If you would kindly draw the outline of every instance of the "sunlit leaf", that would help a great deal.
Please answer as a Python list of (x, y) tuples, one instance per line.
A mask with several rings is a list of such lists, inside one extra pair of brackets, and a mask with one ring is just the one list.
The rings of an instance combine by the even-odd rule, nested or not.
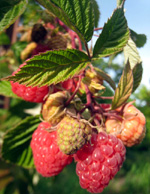
[(133, 69), (136, 64), (141, 63), (141, 59), (139, 55), (138, 51), (135, 44), (131, 38), (127, 41), (129, 42), (127, 44), (124, 48), (125, 63), (126, 65), (127, 61), (129, 61), (131, 69)]
[(127, 24), (126, 17), (125, 19), (123, 8), (117, 8), (114, 12), (110, 19), (108, 21), (104, 26), (102, 32), (96, 42), (95, 47), (94, 45), (93, 55), (94, 59), (96, 57), (105, 57), (121, 51), (126, 44), (129, 38), (129, 30)]
[(89, 62), (89, 57), (84, 53), (78, 50), (70, 49), (66, 49), (68, 50), (60, 50), (48, 51), (45, 53), (40, 54), (42, 55), (37, 55), (27, 61), (27, 65), (23, 66), (19, 72), (13, 76), (7, 77), (6, 80), (18, 81), (18, 82), (22, 84), (26, 84), (28, 86), (39, 86), (55, 84), (73, 77), (73, 76), (77, 74), (87, 66), (87, 62)]
[(27, 5), (28, 1), (26, 0), (15, 0), (11, 1), (5, 0), (1, 0), (0, 3), (0, 32), (1, 32), (5, 29), (9, 27), (12, 23), (14, 23), (19, 16), (23, 13)]
[(82, 41), (87, 42), (92, 38), (94, 26), (94, 11), (91, 0), (47, 0), (37, 0), (40, 4), (51, 12), (55, 15), (71, 29), (77, 33), (81, 39)]

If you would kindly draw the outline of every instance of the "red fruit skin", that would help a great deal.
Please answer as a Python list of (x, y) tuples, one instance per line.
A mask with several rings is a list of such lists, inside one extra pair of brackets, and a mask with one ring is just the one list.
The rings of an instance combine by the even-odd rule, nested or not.
[(41, 122), (38, 127), (35, 131), (32, 136), (31, 145), (30, 143), (32, 150), (33, 154), (34, 162), (36, 169), (41, 175), (45, 177), (49, 177), (57, 175), (63, 170), (65, 166), (71, 163), (73, 158), (70, 156), (66, 155), (60, 151), (58, 146), (56, 142), (56, 131), (52, 132), (49, 132), (44, 129), (51, 127), (49, 123), (47, 122)]
[(105, 187), (109, 184), (109, 182), (116, 174), (120, 169), (125, 159), (125, 156), (126, 150), (122, 142), (114, 136), (113, 135), (109, 135), (103, 132), (98, 133), (100, 134), (94, 134), (91, 139), (91, 144), (86, 145), (74, 155), (74, 159), (77, 161), (76, 172), (79, 177), (79, 182), (82, 188), (92, 193), (101, 193)]
[(111, 104), (100, 104), (101, 106), (104, 110), (107, 109), (111, 108)]
[(46, 45), (38, 44), (36, 48), (32, 51), (32, 56), (39, 54), (43, 52), (45, 52), (51, 49)]
[(73, 93), (75, 90), (77, 86), (78, 82), (79, 81), (74, 78), (70, 79), (69, 79), (63, 82), (61, 82), (61, 86), (65, 89), (71, 91)]
[[(16, 95), (20, 97), (26, 101), (38, 103), (42, 103), (44, 101), (44, 97), (48, 94), (49, 91), (49, 87), (48, 86), (36, 87), (32, 87), (30, 86), (28, 87), (22, 84), (20, 84), (17, 82), (10, 81), (12, 82), (10, 82), (11, 84), (12, 90)], [(12, 75), (14, 75), (19, 71), (21, 70), (19, 69), (25, 65), (27, 64), (25, 63), (23, 63)]]

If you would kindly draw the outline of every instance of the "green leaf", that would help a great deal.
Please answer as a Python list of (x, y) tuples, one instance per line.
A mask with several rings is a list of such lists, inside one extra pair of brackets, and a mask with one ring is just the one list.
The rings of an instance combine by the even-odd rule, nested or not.
[(3, 45), (1, 46), (5, 45), (9, 45), (10, 43), (10, 39), (7, 34), (3, 32), (3, 33), (0, 34), (0, 46)]
[(96, 0), (92, 0), (94, 12), (95, 22), (95, 27), (99, 27), (98, 26), (100, 15), (100, 10), (98, 4)]
[(138, 87), (142, 79), (143, 70), (142, 65), (142, 63), (139, 63), (135, 65), (132, 71), (133, 73), (133, 77), (134, 81), (133, 84), (133, 88), (132, 92), (134, 92)]
[(130, 35), (132, 39), (135, 43), (138, 48), (139, 46), (139, 48), (144, 46), (147, 40), (146, 35), (144, 34), (138, 34), (132, 30), (130, 28)]
[(11, 71), (9, 67), (8, 67), (10, 63), (9, 64), (8, 56), (3, 56), (1, 57), (0, 58), (0, 79), (7, 76), (11, 74)]
[(94, 10), (92, 6), (92, 1), (90, 0), (46, 0), (37, 0), (39, 3), (55, 15), (71, 29), (77, 33), (83, 42), (87, 42), (91, 40), (93, 34), (94, 24)]
[(117, 8), (114, 12), (110, 19), (108, 21), (104, 26), (99, 38), (98, 38), (94, 47), (93, 53), (93, 57), (105, 57), (121, 51), (126, 44), (129, 38), (129, 30), (127, 24), (126, 17), (125, 19), (123, 8)]
[[(9, 109), (1, 109), (0, 107), (0, 130), (1, 132), (5, 132), (11, 128), (15, 126), (21, 121), (25, 118), (30, 115), (35, 111), (37, 104), (35, 103), (31, 103), (20, 99), (14, 98), (12, 100), (11, 98), (9, 105), (10, 105)], [(28, 113), (30, 112), (31, 114)], [(32, 109), (32, 113), (31, 111)]]
[(115, 91), (115, 93), (112, 103), (112, 109), (115, 109), (119, 107), (127, 101), (132, 92), (133, 84), (133, 78), (132, 71), (128, 62), (127, 65), (126, 65), (122, 75), (119, 82), (118, 86)]
[(26, 84), (28, 86), (39, 86), (55, 84), (63, 81), (73, 77), (73, 76), (77, 74), (87, 66), (87, 62), (89, 62), (89, 57), (84, 53), (78, 50), (70, 49), (66, 49), (68, 50), (62, 50), (48, 51), (40, 55), (34, 56), (34, 57), (27, 61), (27, 65), (23, 66), (19, 72), (14, 76), (11, 76), (4, 79), (7, 80), (17, 81), (22, 84)]
[(124, 1), (125, 0), (117, 0), (117, 7), (121, 6)]
[(133, 69), (136, 64), (141, 63), (141, 59), (138, 52), (135, 44), (131, 38), (127, 41), (129, 42), (127, 44), (124, 48), (125, 63), (126, 65), (127, 61), (129, 61), (131, 69)]
[(21, 57), (20, 59), (21, 53), (26, 47), (28, 43), (27, 42), (19, 41), (17, 42), (15, 42), (11, 47), (11, 48), (13, 51), (14, 55), (19, 63), (21, 64), (22, 62)]
[(95, 67), (94, 68), (97, 72), (109, 85), (115, 90), (116, 88), (115, 82), (113, 81), (109, 75), (100, 69)]
[(11, 85), (9, 81), (0, 81), (0, 95), (8, 97), (19, 98), (19, 97), (12, 92)]
[(17, 18), (23, 13), (26, 7), (28, 2), (26, 1), (28, 0), (15, 0), (11, 1), (5, 0), (1, 0), (0, 5), (0, 32), (1, 32), (7, 28), (13, 23), (14, 23)]
[(10, 162), (21, 166), (27, 168), (33, 167), (34, 166), (33, 161), (32, 151), (30, 147), (30, 142), (34, 131), (37, 127), (40, 122), (39, 117), (39, 116), (31, 116), (27, 117), (23, 120), (15, 127), (10, 130), (5, 134), (3, 138), (2, 153), (2, 157), (8, 162)]

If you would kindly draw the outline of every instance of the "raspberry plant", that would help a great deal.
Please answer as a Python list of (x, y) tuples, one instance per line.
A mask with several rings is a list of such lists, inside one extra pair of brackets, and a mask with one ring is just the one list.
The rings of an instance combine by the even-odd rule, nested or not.
[[(23, 64), (11, 75), (2, 79), (0, 85), (3, 89), (1, 94), (10, 97), (17, 97), (30, 102), (42, 103), (41, 110), (39, 115), (27, 117), (3, 136), (2, 155), (3, 159), (21, 166), (29, 168), (34, 166), (40, 174), (46, 177), (54, 176), (60, 173), (66, 165), (70, 164), (74, 158), (77, 163), (76, 171), (78, 176), (81, 187), (93, 193), (100, 193), (108, 184), (120, 169), (125, 159), (125, 155), (126, 151), (125, 146), (132, 146), (141, 142), (145, 135), (145, 126), (146, 122), (143, 114), (133, 106), (133, 102), (128, 102), (129, 98), (139, 85), (142, 77), (142, 62), (138, 53), (134, 40), (135, 32), (128, 27), (124, 12), (125, 0), (117, 0), (117, 6), (112, 15), (102, 28), (98, 28), (98, 23), (100, 15), (98, 5), (95, 0), (37, 0), (37, 2), (51, 13), (55, 22), (34, 26), (30, 37), (31, 41), (21, 53), (21, 57)], [(125, 59), (124, 68), (117, 87), (112, 77), (102, 70), (98, 61), (104, 57), (117, 56), (120, 52), (124, 52)], [(3, 31), (19, 17), (28, 5), (27, 0), (21, 0), (10, 3), (2, 3), (6, 8), (0, 22), (0, 31)], [(92, 49), (89, 49), (88, 43), (93, 38), (94, 31), (101, 31)], [(105, 81), (113, 91), (113, 96), (104, 96), (106, 90)], [(105, 104), (106, 99), (110, 100), (110, 104)], [(56, 27), (63, 28), (59, 31)]]

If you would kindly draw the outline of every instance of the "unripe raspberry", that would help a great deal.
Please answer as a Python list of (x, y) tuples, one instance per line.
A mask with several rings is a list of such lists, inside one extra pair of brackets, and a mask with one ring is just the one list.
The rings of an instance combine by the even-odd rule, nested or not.
[[(48, 86), (36, 87), (32, 87), (30, 86), (28, 87), (22, 84), (20, 84), (17, 82), (15, 82), (11, 81), (11, 84), (12, 90), (16, 95), (20, 97), (26, 101), (34, 102), (39, 103), (43, 102), (44, 101), (44, 97), (48, 94), (49, 90)], [(19, 71), (22, 66), (26, 65), (26, 63), (23, 63), (12, 75), (14, 75)]]
[(60, 149), (60, 150), (66, 154), (72, 154), (74, 153), (82, 147), (86, 142), (89, 137), (90, 139), (90, 135), (92, 131), (91, 126), (90, 128), (89, 124), (85, 123), (82, 121), (76, 119), (69, 116), (65, 116), (60, 122), (58, 125), (57, 130), (57, 142)]
[(38, 127), (35, 131), (32, 136), (31, 145), (32, 150), (33, 154), (34, 162), (36, 169), (42, 176), (47, 177), (58, 175), (64, 168), (64, 167), (72, 162), (72, 157), (70, 156), (68, 156), (61, 152), (57, 144), (56, 138), (57, 138), (56, 130), (55, 132), (49, 132), (45, 130), (51, 127), (51, 125), (50, 124), (46, 122), (41, 122)]
[(82, 188), (92, 193), (101, 193), (105, 187), (109, 184), (109, 182), (116, 174), (120, 169), (125, 159), (125, 156), (126, 150), (122, 142), (114, 136), (112, 135), (108, 135), (103, 132), (98, 133), (100, 134), (94, 134), (91, 139), (91, 144), (87, 144), (75, 154), (74, 155), (74, 159), (77, 161), (76, 172), (79, 177), (79, 182)]
[(68, 98), (69, 97), (69, 93), (66, 91), (59, 91), (61, 92), (57, 92), (53, 94), (50, 94), (47, 99), (45, 103), (43, 104), (42, 113), (44, 120), (51, 123), (51, 125), (57, 125), (64, 116), (65, 112), (64, 111), (64, 106), (65, 102)]
[(141, 142), (145, 136), (145, 132), (146, 130), (145, 126), (146, 122), (145, 116), (136, 108), (132, 105), (128, 106), (124, 109), (123, 118), (122, 122), (118, 120), (113, 118), (109, 118), (107, 119), (105, 124), (107, 132), (113, 134), (114, 134), (120, 139), (123, 141), (124, 145), (130, 147), (137, 144), (141, 143)]
[(47, 44), (51, 50), (62, 49), (66, 49), (67, 47), (67, 41), (63, 35), (61, 34), (56, 34), (56, 35), (51, 37)]

